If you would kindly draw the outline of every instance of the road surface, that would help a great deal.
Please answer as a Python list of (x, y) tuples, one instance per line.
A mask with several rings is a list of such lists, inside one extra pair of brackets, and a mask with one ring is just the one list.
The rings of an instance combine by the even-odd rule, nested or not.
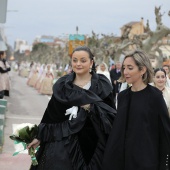
[(17, 72), (11, 71), (10, 74), (11, 84), (10, 97), (4, 97), (6, 98), (8, 102), (5, 122), (4, 135), (4, 145), (2, 151), (0, 155), (0, 169), (3, 170), (28, 170), (30, 166), (31, 162), (30, 157), (27, 153), (27, 151), (25, 151), (15, 156), (12, 156), (14, 152), (19, 151), (17, 150), (22, 150), (22, 145), (16, 145), (9, 137), (13, 132), (17, 126), (19, 124), (24, 123), (28, 123), (39, 124), (45, 110), (50, 99), (50, 96), (38, 94), (38, 93), (34, 88), (30, 87), (26, 84), (27, 78), (25, 78), (18, 76)]

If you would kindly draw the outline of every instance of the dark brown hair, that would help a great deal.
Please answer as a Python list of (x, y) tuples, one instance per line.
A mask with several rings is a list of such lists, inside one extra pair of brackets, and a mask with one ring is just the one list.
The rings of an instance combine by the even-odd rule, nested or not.
[(156, 68), (154, 71), (154, 75), (159, 71), (165, 72), (164, 73), (166, 77), (166, 71), (162, 68)]
[(0, 51), (0, 58), (1, 60), (1, 56), (4, 55), (5, 52), (4, 51)]
[(71, 55), (72, 56), (74, 52), (79, 51), (84, 51), (88, 53), (89, 55), (90, 60), (93, 61), (92, 69), (91, 73), (92, 71), (96, 72), (96, 69), (94, 60), (94, 56), (89, 47), (85, 46), (79, 46), (77, 47), (73, 50), (73, 51)]

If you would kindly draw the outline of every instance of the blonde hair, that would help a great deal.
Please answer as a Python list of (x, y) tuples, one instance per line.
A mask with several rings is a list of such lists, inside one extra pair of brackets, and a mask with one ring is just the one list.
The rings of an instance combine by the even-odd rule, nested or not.
[[(133, 50), (135, 51), (132, 51), (125, 55), (125, 57), (123, 61), (124, 64), (125, 59), (129, 57), (133, 58), (133, 59), (139, 70), (142, 70), (144, 66), (145, 68), (146, 66), (146, 72), (143, 74), (142, 79), (145, 84), (151, 83), (153, 78), (153, 69), (150, 62), (149, 57), (149, 55), (143, 51), (137, 50)], [(123, 72), (123, 66), (121, 69), (121, 76), (119, 80), (121, 82), (125, 82), (125, 78)]]

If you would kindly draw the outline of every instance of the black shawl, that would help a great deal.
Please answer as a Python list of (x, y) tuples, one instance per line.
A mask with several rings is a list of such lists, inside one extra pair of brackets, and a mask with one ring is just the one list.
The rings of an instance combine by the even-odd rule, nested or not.
[[(112, 94), (112, 86), (108, 79), (103, 75), (92, 73), (91, 83), (91, 87), (87, 90), (81, 88), (73, 84), (73, 81), (75, 77), (75, 73), (71, 73), (60, 78), (55, 84), (53, 88), (53, 94), (39, 126), (39, 132), (37, 137), (41, 142), (41, 147), (38, 155), (41, 157), (44, 149), (45, 144), (51, 142), (58, 142), (62, 141), (64, 143), (65, 149), (67, 148), (74, 169), (93, 169), (97, 170), (101, 169), (101, 164), (106, 141), (112, 127), (112, 125), (116, 112)], [(70, 122), (68, 119), (69, 116), (65, 116), (66, 109), (67, 109), (73, 106), (79, 106), (77, 118), (73, 118)], [(84, 110), (81, 106), (86, 104), (90, 104), (90, 112)]]

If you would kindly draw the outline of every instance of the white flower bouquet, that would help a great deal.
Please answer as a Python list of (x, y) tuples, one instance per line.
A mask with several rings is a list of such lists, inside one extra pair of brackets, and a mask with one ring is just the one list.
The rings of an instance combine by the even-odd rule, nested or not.
[[(24, 147), (24, 150), (27, 149), (27, 145), (32, 142), (32, 140), (36, 137), (38, 132), (38, 128), (37, 125), (28, 123), (23, 123), (19, 125), (18, 125), (16, 129), (12, 135), (8, 137), (11, 137), (9, 138), (15, 141), (15, 144), (20, 143), (22, 143)], [(29, 150), (29, 155), (31, 156), (32, 164), (33, 166), (38, 165), (38, 163), (35, 156), (35, 152), (36, 148), (35, 150), (32, 146)], [(16, 152), (12, 155), (14, 156), (18, 154), (20, 152)]]

